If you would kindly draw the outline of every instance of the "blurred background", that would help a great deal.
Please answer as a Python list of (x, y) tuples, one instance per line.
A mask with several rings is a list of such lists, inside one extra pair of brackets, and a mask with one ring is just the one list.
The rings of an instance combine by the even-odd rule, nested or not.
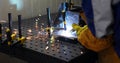
[[(49, 8), (51, 9), (51, 13), (56, 13), (58, 10), (58, 8), (61, 2), (65, 2), (67, 0), (0, 0), (0, 20), (5, 20), (6, 22), (8, 13), (12, 13), (13, 19), (13, 21), (16, 21), (17, 17), (15, 17), (19, 14), (21, 14), (23, 18), (21, 19), (25, 19), (32, 18), (38, 16), (38, 14), (45, 15), (46, 13), (46, 8), (50, 7)], [(73, 0), (74, 4), (76, 5), (80, 5), (81, 1), (82, 0)]]

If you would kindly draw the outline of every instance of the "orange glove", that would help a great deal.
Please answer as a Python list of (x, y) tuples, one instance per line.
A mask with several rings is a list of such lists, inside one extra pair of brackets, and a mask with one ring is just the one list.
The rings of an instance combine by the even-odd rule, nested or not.
[(73, 30), (75, 30), (77, 35), (77, 36), (81, 34), (81, 32), (84, 32), (82, 31), (88, 28), (86, 24), (84, 27), (80, 27), (80, 26), (76, 24), (72, 24)]
[(76, 29), (76, 32), (78, 36), (78, 40), (81, 44), (87, 48), (96, 52), (99, 52), (105, 49), (110, 47), (111, 45), (112, 47), (112, 35), (104, 38), (99, 39), (99, 38), (94, 37), (90, 30), (88, 28), (86, 24), (84, 27), (81, 27), (77, 25), (77, 24), (73, 24), (72, 26), (75, 31)]

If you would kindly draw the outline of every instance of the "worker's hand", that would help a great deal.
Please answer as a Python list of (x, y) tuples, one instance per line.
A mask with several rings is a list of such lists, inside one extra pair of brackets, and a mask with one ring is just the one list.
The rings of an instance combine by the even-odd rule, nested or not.
[(87, 29), (88, 28), (86, 24), (84, 27), (80, 27), (80, 26), (76, 24), (72, 24), (73, 30), (75, 30), (78, 37), (85, 29)]
[(74, 30), (76, 30), (78, 36), (78, 40), (81, 44), (87, 48), (96, 52), (99, 52), (112, 46), (112, 36), (110, 36), (103, 38), (99, 39), (101, 38), (96, 38), (91, 32), (87, 26), (81, 27), (75, 24), (72, 25), (72, 26)]

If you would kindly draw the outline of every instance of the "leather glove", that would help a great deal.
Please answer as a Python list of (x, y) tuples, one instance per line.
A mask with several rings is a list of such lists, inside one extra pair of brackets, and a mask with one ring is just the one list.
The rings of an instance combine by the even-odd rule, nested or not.
[(85, 27), (80, 27), (80, 26), (76, 24), (72, 24), (73, 30), (75, 30), (78, 37), (82, 31), (83, 33), (83, 30), (87, 29), (87, 25), (83, 26)]
[(112, 35), (108, 36), (104, 38), (98, 38), (94, 37), (94, 36), (88, 28), (86, 24), (84, 27), (80, 27), (79, 25), (75, 24), (72, 25), (72, 26), (74, 30), (76, 30), (77, 35), (78, 37), (78, 41), (84, 46), (88, 49), (95, 51), (95, 52), (99, 52), (112, 46)]
[(98, 53), (98, 59), (99, 57), (98, 62), (99, 63), (120, 63), (120, 59), (116, 53), (114, 49), (114, 47), (110, 47)]

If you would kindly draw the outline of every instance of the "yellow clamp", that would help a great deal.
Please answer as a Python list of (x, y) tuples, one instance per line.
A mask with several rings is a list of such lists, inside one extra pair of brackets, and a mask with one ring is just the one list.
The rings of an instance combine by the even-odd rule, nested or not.
[(22, 44), (25, 42), (26, 38), (24, 37), (20, 37), (22, 38), (18, 38), (18, 41), (21, 41), (21, 45)]
[(16, 34), (12, 34), (11, 36), (12, 40), (15, 40), (16, 38)]
[(54, 27), (49, 27), (45, 28), (48, 32), (49, 29), (51, 33), (52, 32), (54, 31)]
[(8, 43), (9, 47), (11, 44), (10, 40)]
[(44, 29), (49, 30), (50, 30), (50, 27), (48, 27)]
[(64, 21), (64, 24), (66, 24), (66, 21)]
[(55, 39), (55, 37), (53, 35), (50, 40), (50, 43), (54, 43)]
[(54, 27), (51, 27), (50, 30), (51, 34), (54, 30)]
[(9, 32), (11, 30), (8, 28), (7, 27), (6, 32)]

